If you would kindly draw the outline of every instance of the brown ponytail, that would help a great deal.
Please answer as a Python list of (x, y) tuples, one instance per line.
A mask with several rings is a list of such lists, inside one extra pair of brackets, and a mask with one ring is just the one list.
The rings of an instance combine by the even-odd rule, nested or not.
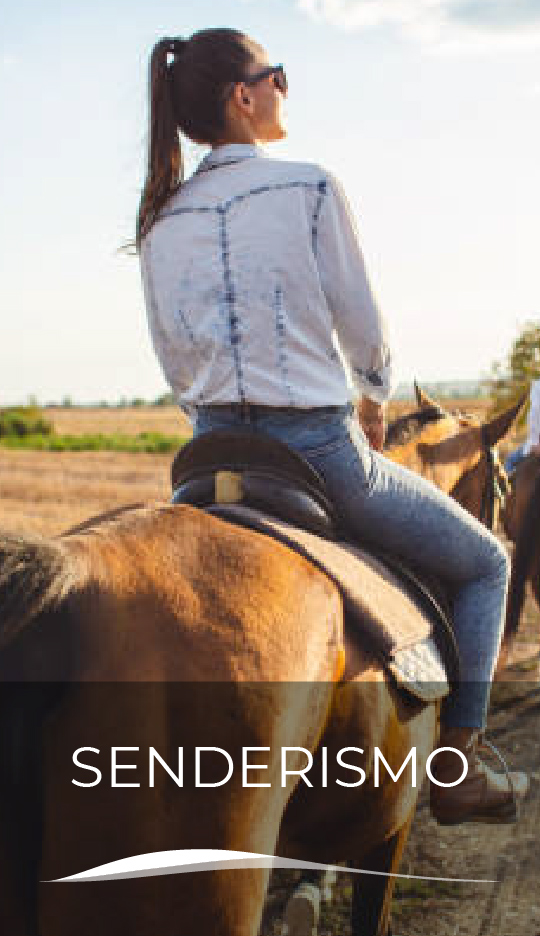
[(184, 179), (184, 169), (179, 130), (195, 142), (212, 145), (221, 140), (226, 132), (225, 107), (225, 90), (232, 83), (240, 81), (245, 77), (247, 68), (260, 46), (240, 32), (229, 28), (200, 30), (189, 39), (165, 38), (157, 42), (151, 53), (149, 73), (149, 134), (146, 178), (141, 196), (137, 218), (135, 244), (138, 251), (143, 239), (157, 219), (166, 202), (180, 187)]
[(149, 129), (147, 173), (138, 213), (136, 231), (136, 247), (140, 248), (141, 241), (156, 219), (159, 212), (168, 198), (183, 182), (183, 163), (177, 123), (174, 107), (172, 81), (172, 66), (168, 61), (169, 54), (175, 56), (180, 50), (179, 40), (164, 38), (155, 45), (151, 54), (149, 72)]

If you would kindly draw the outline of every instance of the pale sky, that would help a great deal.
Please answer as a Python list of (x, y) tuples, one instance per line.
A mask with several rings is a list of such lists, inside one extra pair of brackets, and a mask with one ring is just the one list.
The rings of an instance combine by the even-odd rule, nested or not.
[[(0, 97), (2, 136), (0, 148), (0, 405), (37, 396), (38, 400), (114, 401), (123, 396), (153, 398), (166, 390), (148, 338), (137, 260), (116, 251), (132, 235), (145, 158), (147, 60), (153, 41), (164, 35), (186, 35), (208, 26), (231, 26), (245, 31), (267, 48), (271, 61), (284, 63), (289, 77), (288, 140), (267, 147), (270, 155), (317, 162), (339, 175), (356, 213), (368, 270), (394, 338), (400, 380), (438, 380), (486, 376), (494, 360), (505, 355), (523, 323), (540, 319), (540, 0), (200, 0), (196, 2), (99, 0), (84, 5), (61, 0), (21, 0), (4, 11), (0, 44)], [(190, 153), (191, 168), (205, 151)]]

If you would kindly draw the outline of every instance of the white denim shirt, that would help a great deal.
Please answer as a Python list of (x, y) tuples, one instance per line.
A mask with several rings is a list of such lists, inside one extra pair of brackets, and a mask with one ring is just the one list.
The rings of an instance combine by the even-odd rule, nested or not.
[(168, 203), (141, 245), (140, 261), (150, 333), (163, 372), (179, 402), (188, 412), (200, 405), (242, 402), (306, 408), (346, 404), (357, 392), (383, 403), (391, 392), (391, 357), (384, 323), (370, 288), (351, 208), (336, 177), (316, 164), (270, 158), (258, 144), (225, 144), (211, 151)]

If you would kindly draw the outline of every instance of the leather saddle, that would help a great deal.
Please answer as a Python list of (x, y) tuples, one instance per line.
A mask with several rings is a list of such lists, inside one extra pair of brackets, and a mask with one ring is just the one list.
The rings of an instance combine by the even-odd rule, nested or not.
[(245, 431), (213, 430), (186, 444), (175, 456), (171, 472), (174, 503), (186, 503), (206, 508), (215, 504), (242, 503), (329, 539), (335, 539), (337, 530), (334, 510), (325, 489), (324, 481), (311, 465), (284, 443), (263, 434)]
[[(321, 476), (299, 455), (278, 439), (245, 430), (213, 430), (184, 445), (175, 456), (171, 472), (174, 503), (199, 507), (225, 519), (274, 538), (303, 555), (333, 580), (342, 596), (346, 625), (361, 633), (364, 643), (379, 656), (395, 678), (418, 698), (429, 701), (447, 694), (450, 683), (458, 679), (459, 665), (458, 652), (444, 597), (435, 582), (407, 566), (394, 556), (372, 546), (353, 543), (339, 522)], [(388, 590), (394, 590), (393, 603), (378, 607), (380, 589), (371, 576), (385, 575)], [(433, 689), (428, 686), (430, 680), (437, 684)], [(373, 597), (365, 601), (370, 589)], [(406, 607), (408, 600), (415, 608)]]

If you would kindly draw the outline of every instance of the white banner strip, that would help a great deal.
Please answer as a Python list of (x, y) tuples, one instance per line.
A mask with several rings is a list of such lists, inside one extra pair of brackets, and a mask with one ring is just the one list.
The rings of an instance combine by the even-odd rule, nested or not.
[(247, 852), (207, 849), (186, 849), (149, 853), (118, 860), (72, 875), (42, 883), (77, 882), (85, 882), (126, 879), (209, 870), (255, 868), (275, 868), (312, 869), (324, 871), (332, 871), (417, 880), (459, 883), (494, 884), (497, 880), (485, 879), (452, 878), (390, 873), (303, 861)]

